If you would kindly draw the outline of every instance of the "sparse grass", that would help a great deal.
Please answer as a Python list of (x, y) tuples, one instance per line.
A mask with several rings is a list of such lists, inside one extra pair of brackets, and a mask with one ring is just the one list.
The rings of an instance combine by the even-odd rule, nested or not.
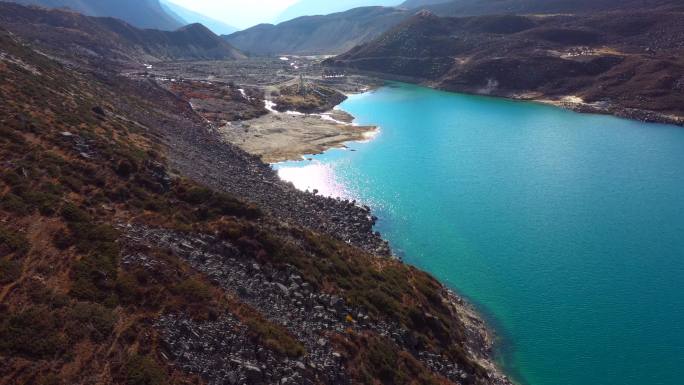
[(33, 307), (15, 314), (0, 314), (0, 352), (12, 355), (17, 355), (33, 359), (47, 358), (59, 352), (64, 347), (64, 338), (59, 332), (59, 326), (57, 321), (53, 314), (45, 308), (41, 307)]
[(30, 214), (31, 212), (29, 205), (24, 202), (22, 198), (12, 193), (8, 193), (0, 199), (0, 209), (4, 210), (17, 215), (25, 216)]
[(212, 297), (211, 288), (203, 282), (195, 278), (189, 278), (177, 284), (173, 290), (176, 294), (181, 296), (187, 301), (191, 303), (204, 303), (210, 301)]
[(162, 385), (166, 383), (167, 376), (165, 371), (160, 367), (152, 357), (135, 354), (128, 358), (123, 368), (123, 374), (125, 385)]
[(384, 338), (376, 336), (360, 336), (348, 335), (348, 339), (337, 337), (332, 339), (338, 350), (343, 351), (353, 378), (359, 383), (367, 384), (398, 385), (440, 385), (448, 383), (434, 375), (411, 355), (398, 349), (395, 345)]
[(5, 255), (15, 253), (18, 255), (22, 255), (26, 254), (30, 250), (30, 246), (28, 241), (24, 235), (9, 229), (3, 226), (0, 226), (0, 255)]
[(69, 333), (72, 337), (77, 336), (81, 338), (87, 337), (92, 339), (95, 342), (101, 342), (108, 338), (112, 332), (117, 319), (113, 311), (101, 305), (94, 303), (82, 302), (78, 302), (70, 310), (69, 317), (72, 321), (71, 325), (73, 326)]
[(303, 345), (293, 338), (289, 334), (285, 329), (257, 316), (252, 316), (244, 321), (251, 332), (257, 340), (261, 343), (279, 353), (292, 358), (302, 357), (306, 351)]
[(0, 284), (5, 284), (10, 283), (14, 281), (20, 277), (21, 273), (21, 265), (16, 261), (11, 260), (6, 258), (0, 258)]

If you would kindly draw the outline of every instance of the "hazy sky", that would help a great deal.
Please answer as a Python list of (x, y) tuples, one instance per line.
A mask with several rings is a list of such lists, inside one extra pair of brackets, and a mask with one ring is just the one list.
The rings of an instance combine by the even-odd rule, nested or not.
[[(298, 2), (298, 0), (167, 0), (184, 7), (222, 21), (239, 28), (246, 28), (259, 23), (270, 22), (276, 18), (281, 12), (291, 5)], [(323, 1), (331, 1), (329, 0), (320, 0)]]

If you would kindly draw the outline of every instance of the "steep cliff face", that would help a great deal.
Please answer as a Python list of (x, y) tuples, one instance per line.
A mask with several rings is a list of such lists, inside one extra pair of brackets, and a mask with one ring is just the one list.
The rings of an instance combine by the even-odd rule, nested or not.
[(684, 29), (681, 11), (616, 11), (591, 15), (558, 16), (489, 16), (458, 18), (446, 18), (424, 11), (374, 40), (327, 61), (327, 65), (373, 72), (452, 90), (531, 99), (576, 97), (583, 101), (582, 106), (590, 104), (626, 109), (635, 109), (655, 112), (667, 121), (669, 115), (684, 117), (682, 84), (684, 77), (683, 46)]
[(180, 22), (164, 11), (158, 0), (11, 0), (14, 2), (25, 5), (35, 5), (50, 8), (65, 8), (91, 16), (112, 17), (123, 20), (139, 28), (147, 28), (165, 30), (174, 30), (183, 26)]
[(58, 49), (64, 52), (70, 52), (70, 60), (81, 58), (93, 62), (100, 61), (121, 62), (130, 61), (145, 62), (159, 60), (198, 59), (236, 59), (244, 57), (239, 51), (203, 26), (196, 24), (187, 26), (174, 31), (167, 31), (140, 29), (118, 19), (91, 17), (68, 11), (42, 9), (22, 6), (10, 3), (0, 3), (0, 26), (46, 46), (47, 49)]

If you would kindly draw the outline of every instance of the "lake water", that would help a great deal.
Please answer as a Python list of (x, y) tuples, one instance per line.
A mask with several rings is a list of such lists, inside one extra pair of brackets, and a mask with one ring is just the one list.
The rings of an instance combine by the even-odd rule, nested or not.
[(381, 126), (381, 133), (369, 143), (351, 143), (348, 150), (331, 150), (308, 161), (276, 165), (282, 176), (303, 187), (317, 188), (324, 193), (352, 197), (370, 205), (380, 219), (377, 227), (405, 260), (433, 274), (477, 305), (500, 337), (497, 357), (507, 374), (525, 385), (682, 385), (684, 375), (684, 128), (635, 122), (608, 116), (579, 114), (538, 104), (448, 93), (402, 84), (393, 84), (373, 92), (353, 96), (340, 107), (357, 117), (357, 123)]

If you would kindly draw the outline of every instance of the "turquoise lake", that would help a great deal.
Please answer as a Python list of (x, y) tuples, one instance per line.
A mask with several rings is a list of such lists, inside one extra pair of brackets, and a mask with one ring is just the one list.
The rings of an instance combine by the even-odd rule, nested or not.
[(356, 124), (381, 126), (379, 135), (366, 143), (349, 143), (349, 149), (332, 150), (306, 161), (275, 165), (283, 177), (303, 188), (318, 188), (322, 193), (351, 197), (371, 206), (380, 219), (377, 227), (406, 261), (431, 273), (474, 303), (500, 337), (496, 356), (505, 372), (518, 382), (527, 385), (682, 385), (684, 370), (684, 128), (636, 122), (608, 116), (580, 114), (538, 104), (442, 92), (411, 85), (395, 84), (350, 98), (340, 107), (357, 117)]

